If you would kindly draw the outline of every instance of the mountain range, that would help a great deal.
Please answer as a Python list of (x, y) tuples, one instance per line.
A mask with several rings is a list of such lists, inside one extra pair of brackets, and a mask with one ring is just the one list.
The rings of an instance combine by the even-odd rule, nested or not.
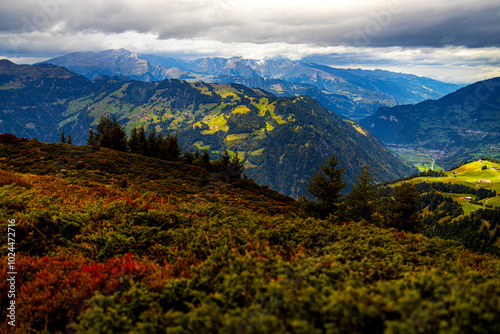
[(0, 132), (9, 132), (21, 137), (36, 138), (50, 142), (58, 141), (62, 130), (71, 134), (75, 144), (84, 144), (87, 138), (89, 127), (96, 124), (102, 115), (111, 114), (129, 131), (135, 126), (143, 125), (150, 130), (154, 127), (157, 132), (176, 133), (182, 146), (191, 150), (207, 150), (216, 155), (227, 149), (232, 153), (238, 152), (245, 162), (246, 174), (257, 181), (290, 196), (297, 197), (305, 190), (305, 185), (319, 164), (335, 154), (341, 162), (340, 167), (347, 167), (344, 176), (347, 183), (353, 183), (357, 174), (366, 162), (371, 166), (375, 181), (385, 181), (409, 174), (416, 170), (388, 151), (380, 140), (354, 122), (342, 119), (310, 97), (279, 97), (260, 89), (252, 89), (236, 84), (208, 84), (201, 82), (190, 83), (174, 79), (151, 82), (135, 81), (126, 77), (100, 77), (92, 81), (65, 68), (47, 64), (37, 66), (19, 65), (3, 60), (0, 64)]
[(379, 70), (344, 69), (334, 68), (303, 61), (294, 61), (282, 58), (256, 60), (237, 57), (229, 58), (201, 58), (193, 60), (170, 58), (147, 54), (139, 54), (122, 49), (97, 52), (78, 52), (51, 59), (43, 62), (65, 67), (90, 79), (94, 79), (100, 76), (127, 76), (133, 79), (148, 82), (174, 78), (190, 81), (204, 81), (210, 83), (238, 83), (248, 86), (267, 90), (278, 96), (311, 95), (326, 107), (340, 115), (354, 120), (358, 120), (374, 113), (378, 107), (421, 102), (427, 99), (436, 99), (454, 91), (461, 86), (418, 76)]
[(362, 124), (369, 128), (385, 143), (399, 150), (413, 150), (426, 153), (437, 159), (437, 162), (445, 168), (449, 168), (466, 160), (483, 156), (494, 158), (500, 158), (500, 77), (474, 83), (436, 100), (429, 100), (413, 105), (406, 105), (389, 108), (381, 108), (373, 115), (361, 121)]

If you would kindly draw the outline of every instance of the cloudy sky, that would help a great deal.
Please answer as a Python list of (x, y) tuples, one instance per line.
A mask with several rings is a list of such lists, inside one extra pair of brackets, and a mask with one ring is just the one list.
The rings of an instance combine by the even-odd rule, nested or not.
[(131, 51), (187, 58), (207, 56), (257, 58), (285, 56), (295, 60), (303, 59), (336, 67), (373, 69), (378, 68), (426, 76), (450, 82), (469, 83), (483, 79), (500, 76), (500, 1), (496, 0), (310, 0), (265, 0), (20, 0), (16, 1), (0, 0), (0, 58), (7, 58), (17, 63), (33, 63), (76, 51), (96, 51), (114, 48), (124, 48)]

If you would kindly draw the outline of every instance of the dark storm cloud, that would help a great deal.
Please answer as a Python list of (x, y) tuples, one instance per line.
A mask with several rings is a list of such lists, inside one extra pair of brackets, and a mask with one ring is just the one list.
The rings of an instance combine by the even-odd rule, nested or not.
[(409, 47), (457, 45), (471, 47), (500, 46), (500, 2), (487, 0), (473, 1), (409, 1), (405, 0), (377, 1), (359, 1), (354, 4), (344, 5), (340, 2), (316, 0), (308, 1), (251, 1), (232, 0), (204, 1), (200, 0), (146, 1), (115, 0), (111, 1), (94, 0), (82, 1), (56, 0), (26, 0), (15, 2), (0, 2), (0, 31), (14, 33), (37, 31), (49, 32), (57, 28), (59, 34), (73, 34), (77, 32), (100, 32), (105, 34), (132, 31), (157, 34), (160, 38), (195, 39), (214, 40), (224, 42), (270, 43), (277, 42), (295, 44), (306, 43), (324, 46), (339, 45), (369, 46), (376, 47), (402, 46)]
[(465, 46), (474, 48), (481, 47), (496, 47), (500, 46), (500, 2), (492, 6), (486, 6), (483, 8), (468, 8), (467, 10), (433, 13), (430, 11), (423, 11), (418, 15), (418, 19), (410, 17), (411, 13), (407, 13), (395, 19), (394, 23), (387, 31), (383, 31), (375, 40), (376, 46), (395, 46), (412, 47), (416, 46), (433, 47), (450, 46), (448, 45)]

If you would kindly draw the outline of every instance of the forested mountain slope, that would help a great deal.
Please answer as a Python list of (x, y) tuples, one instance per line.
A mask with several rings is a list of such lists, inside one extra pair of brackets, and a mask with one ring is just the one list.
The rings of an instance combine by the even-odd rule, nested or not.
[[(346, 167), (345, 180), (351, 184), (361, 167), (367, 163), (373, 167), (373, 173), (376, 181), (385, 181), (412, 173), (414, 169), (388, 151), (380, 141), (356, 123), (344, 120), (309, 97), (293, 97), (279, 98), (265, 91), (234, 84), (217, 85), (200, 82), (190, 83), (173, 79), (148, 83), (122, 78), (101, 78), (91, 81), (62, 68), (43, 67), (37, 66), (26, 67), (4, 62), (0, 69), (0, 98), (2, 105), (0, 132), (9, 132), (21, 137), (36, 138), (43, 141), (58, 141), (62, 130), (71, 135), (75, 144), (84, 144), (87, 138), (89, 126), (96, 124), (100, 116), (108, 114), (115, 117), (130, 131), (133, 126), (141, 126), (168, 134), (177, 133), (180, 144), (189, 149), (209, 150), (216, 157), (226, 149), (233, 153), (237, 151), (245, 161), (246, 173), (260, 183), (291, 196), (298, 197), (305, 188), (305, 184), (319, 163), (336, 154), (341, 162), (341, 167)], [(50, 71), (56, 82), (24, 73), (28, 70), (43, 73)], [(44, 98), (25, 99), (40, 93), (44, 91)], [(58, 81), (65, 87), (59, 90)], [(16, 68), (20, 69), (19, 74), (14, 73)]]

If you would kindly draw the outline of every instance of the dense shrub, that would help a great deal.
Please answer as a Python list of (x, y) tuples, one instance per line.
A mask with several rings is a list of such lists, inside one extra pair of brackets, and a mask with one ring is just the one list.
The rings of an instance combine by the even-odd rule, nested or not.
[[(228, 183), (211, 178), (203, 168), (103, 149), (93, 151), (61, 144), (46, 146), (36, 142), (20, 141), (7, 149), (0, 142), (0, 156), (10, 161), (0, 160), (0, 215), (16, 220), (16, 328), (18, 332), (143, 333), (213, 333), (400, 333), (500, 332), (496, 316), (500, 311), (500, 261), (494, 255), (473, 253), (464, 247), (494, 254), (491, 241), (499, 234), (498, 211), (485, 210), (452, 223), (444, 221), (434, 229), (428, 224), (425, 235), (378, 227), (368, 223), (299, 217), (296, 201), (244, 178)], [(457, 209), (449, 201), (432, 193), (422, 197), (420, 209), (436, 215)], [(8, 305), (7, 284), (0, 285), (0, 316), (5, 319)], [(0, 263), (0, 281), (7, 281), (7, 262)], [(0, 252), (7, 254), (8, 243), (1, 243)], [(6, 322), (1, 322), (0, 332), (8, 332)], [(8, 222), (0, 221), (0, 228), (6, 232)], [(127, 184), (124, 188), (120, 179), (125, 173)], [(466, 233), (457, 233), (460, 226)]]

